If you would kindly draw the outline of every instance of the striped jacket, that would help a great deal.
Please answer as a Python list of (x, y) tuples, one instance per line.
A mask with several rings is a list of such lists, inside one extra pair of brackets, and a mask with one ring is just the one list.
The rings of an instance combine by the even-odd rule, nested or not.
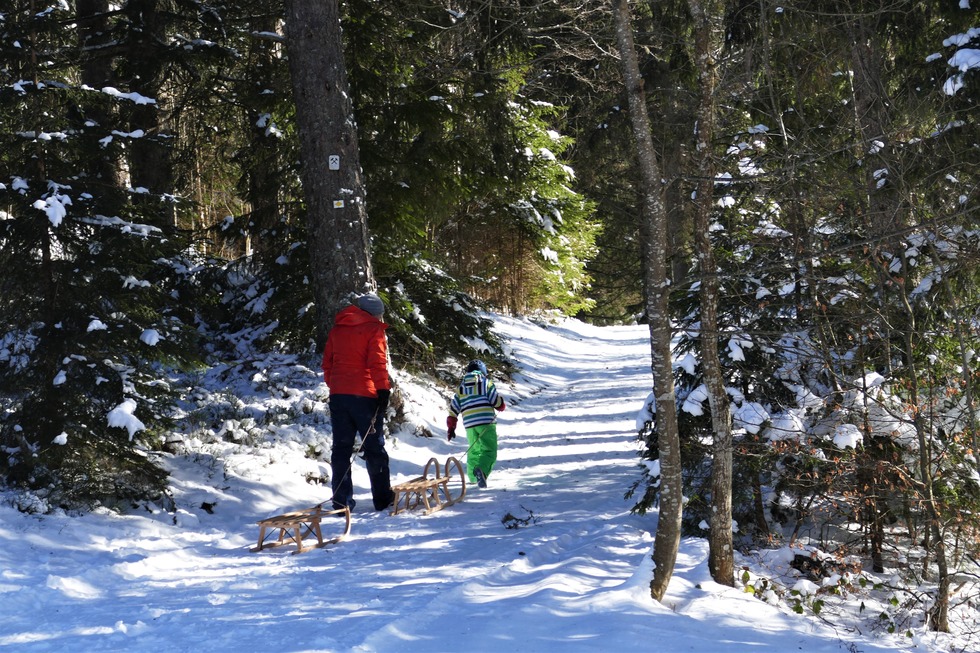
[(461, 381), (450, 404), (450, 410), (452, 417), (461, 416), (465, 428), (494, 423), (496, 418), (496, 411), (505, 409), (504, 399), (498, 394), (494, 383), (478, 371), (474, 371), (466, 374)]

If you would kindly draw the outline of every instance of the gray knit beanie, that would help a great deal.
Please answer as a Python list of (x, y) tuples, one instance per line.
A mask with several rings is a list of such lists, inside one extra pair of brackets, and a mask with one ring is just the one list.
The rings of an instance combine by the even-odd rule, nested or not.
[(359, 308), (378, 318), (382, 318), (385, 308), (383, 302), (375, 293), (368, 293), (358, 297), (357, 304)]

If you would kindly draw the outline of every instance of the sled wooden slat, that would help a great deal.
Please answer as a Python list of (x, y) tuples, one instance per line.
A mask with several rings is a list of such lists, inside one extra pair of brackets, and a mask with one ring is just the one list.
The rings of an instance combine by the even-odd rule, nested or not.
[[(450, 457), (442, 468), (437, 459), (431, 458), (424, 467), (422, 475), (391, 487), (395, 495), (392, 514), (425, 506), (424, 514), (429, 514), (461, 501), (465, 495), (466, 481), (461, 463), (455, 457)], [(455, 476), (450, 470), (455, 466)], [(454, 482), (454, 477), (458, 477), (458, 483)]]
[[(297, 548), (294, 554), (302, 553), (313, 548), (319, 548), (329, 544), (341, 542), (351, 531), (351, 516), (348, 508), (326, 510), (321, 504), (311, 508), (288, 512), (258, 521), (259, 528), (258, 545), (251, 551), (255, 552), (295, 542)], [(345, 521), (343, 533), (339, 536), (325, 541), (322, 536), (321, 523), (323, 517), (335, 517), (343, 517)], [(266, 541), (267, 532), (278, 530), (278, 538), (270, 542)], [(312, 535), (317, 539), (316, 545), (304, 546), (303, 540)]]

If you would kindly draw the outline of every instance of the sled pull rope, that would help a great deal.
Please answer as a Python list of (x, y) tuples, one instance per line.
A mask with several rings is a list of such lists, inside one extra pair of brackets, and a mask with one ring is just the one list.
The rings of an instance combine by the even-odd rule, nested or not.
[[(375, 425), (380, 407), (380, 405), (375, 411), (370, 422), (369, 430), (361, 437), (358, 445), (352, 455), (347, 469), (345, 473), (341, 478), (341, 483), (351, 474), (355, 459), (362, 449), (363, 448), (364, 440), (375, 432)], [(334, 495), (332, 494), (329, 500), (333, 504)]]
[(477, 436), (476, 440), (473, 441), (475, 442), (470, 443), (466, 450), (464, 452), (459, 458), (460, 462), (466, 459), (467, 455), (471, 449), (474, 445), (482, 436)]

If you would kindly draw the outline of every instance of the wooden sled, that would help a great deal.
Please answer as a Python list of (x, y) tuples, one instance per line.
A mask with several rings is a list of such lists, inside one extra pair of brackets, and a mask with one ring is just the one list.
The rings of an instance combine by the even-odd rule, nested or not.
[[(342, 541), (351, 531), (351, 516), (349, 508), (326, 510), (321, 504), (311, 508), (288, 512), (258, 521), (259, 533), (257, 546), (250, 550), (254, 552), (295, 542), (297, 548), (292, 554), (302, 553), (311, 549)], [(321, 522), (323, 517), (334, 518), (341, 517), (345, 520), (344, 531), (340, 536), (324, 541), (321, 530)], [(304, 546), (303, 539), (311, 535), (315, 536), (317, 541), (316, 545)], [(267, 531), (274, 531), (278, 529), (278, 539), (267, 542)]]
[[(462, 464), (454, 457), (449, 457), (442, 469), (436, 458), (432, 458), (426, 463), (421, 476), (391, 487), (395, 495), (392, 514), (414, 509), (424, 505), (425, 509), (424, 514), (432, 513), (462, 500), (466, 491), (466, 479)], [(450, 470), (455, 466), (455, 474)], [(434, 475), (430, 475), (430, 469)]]

